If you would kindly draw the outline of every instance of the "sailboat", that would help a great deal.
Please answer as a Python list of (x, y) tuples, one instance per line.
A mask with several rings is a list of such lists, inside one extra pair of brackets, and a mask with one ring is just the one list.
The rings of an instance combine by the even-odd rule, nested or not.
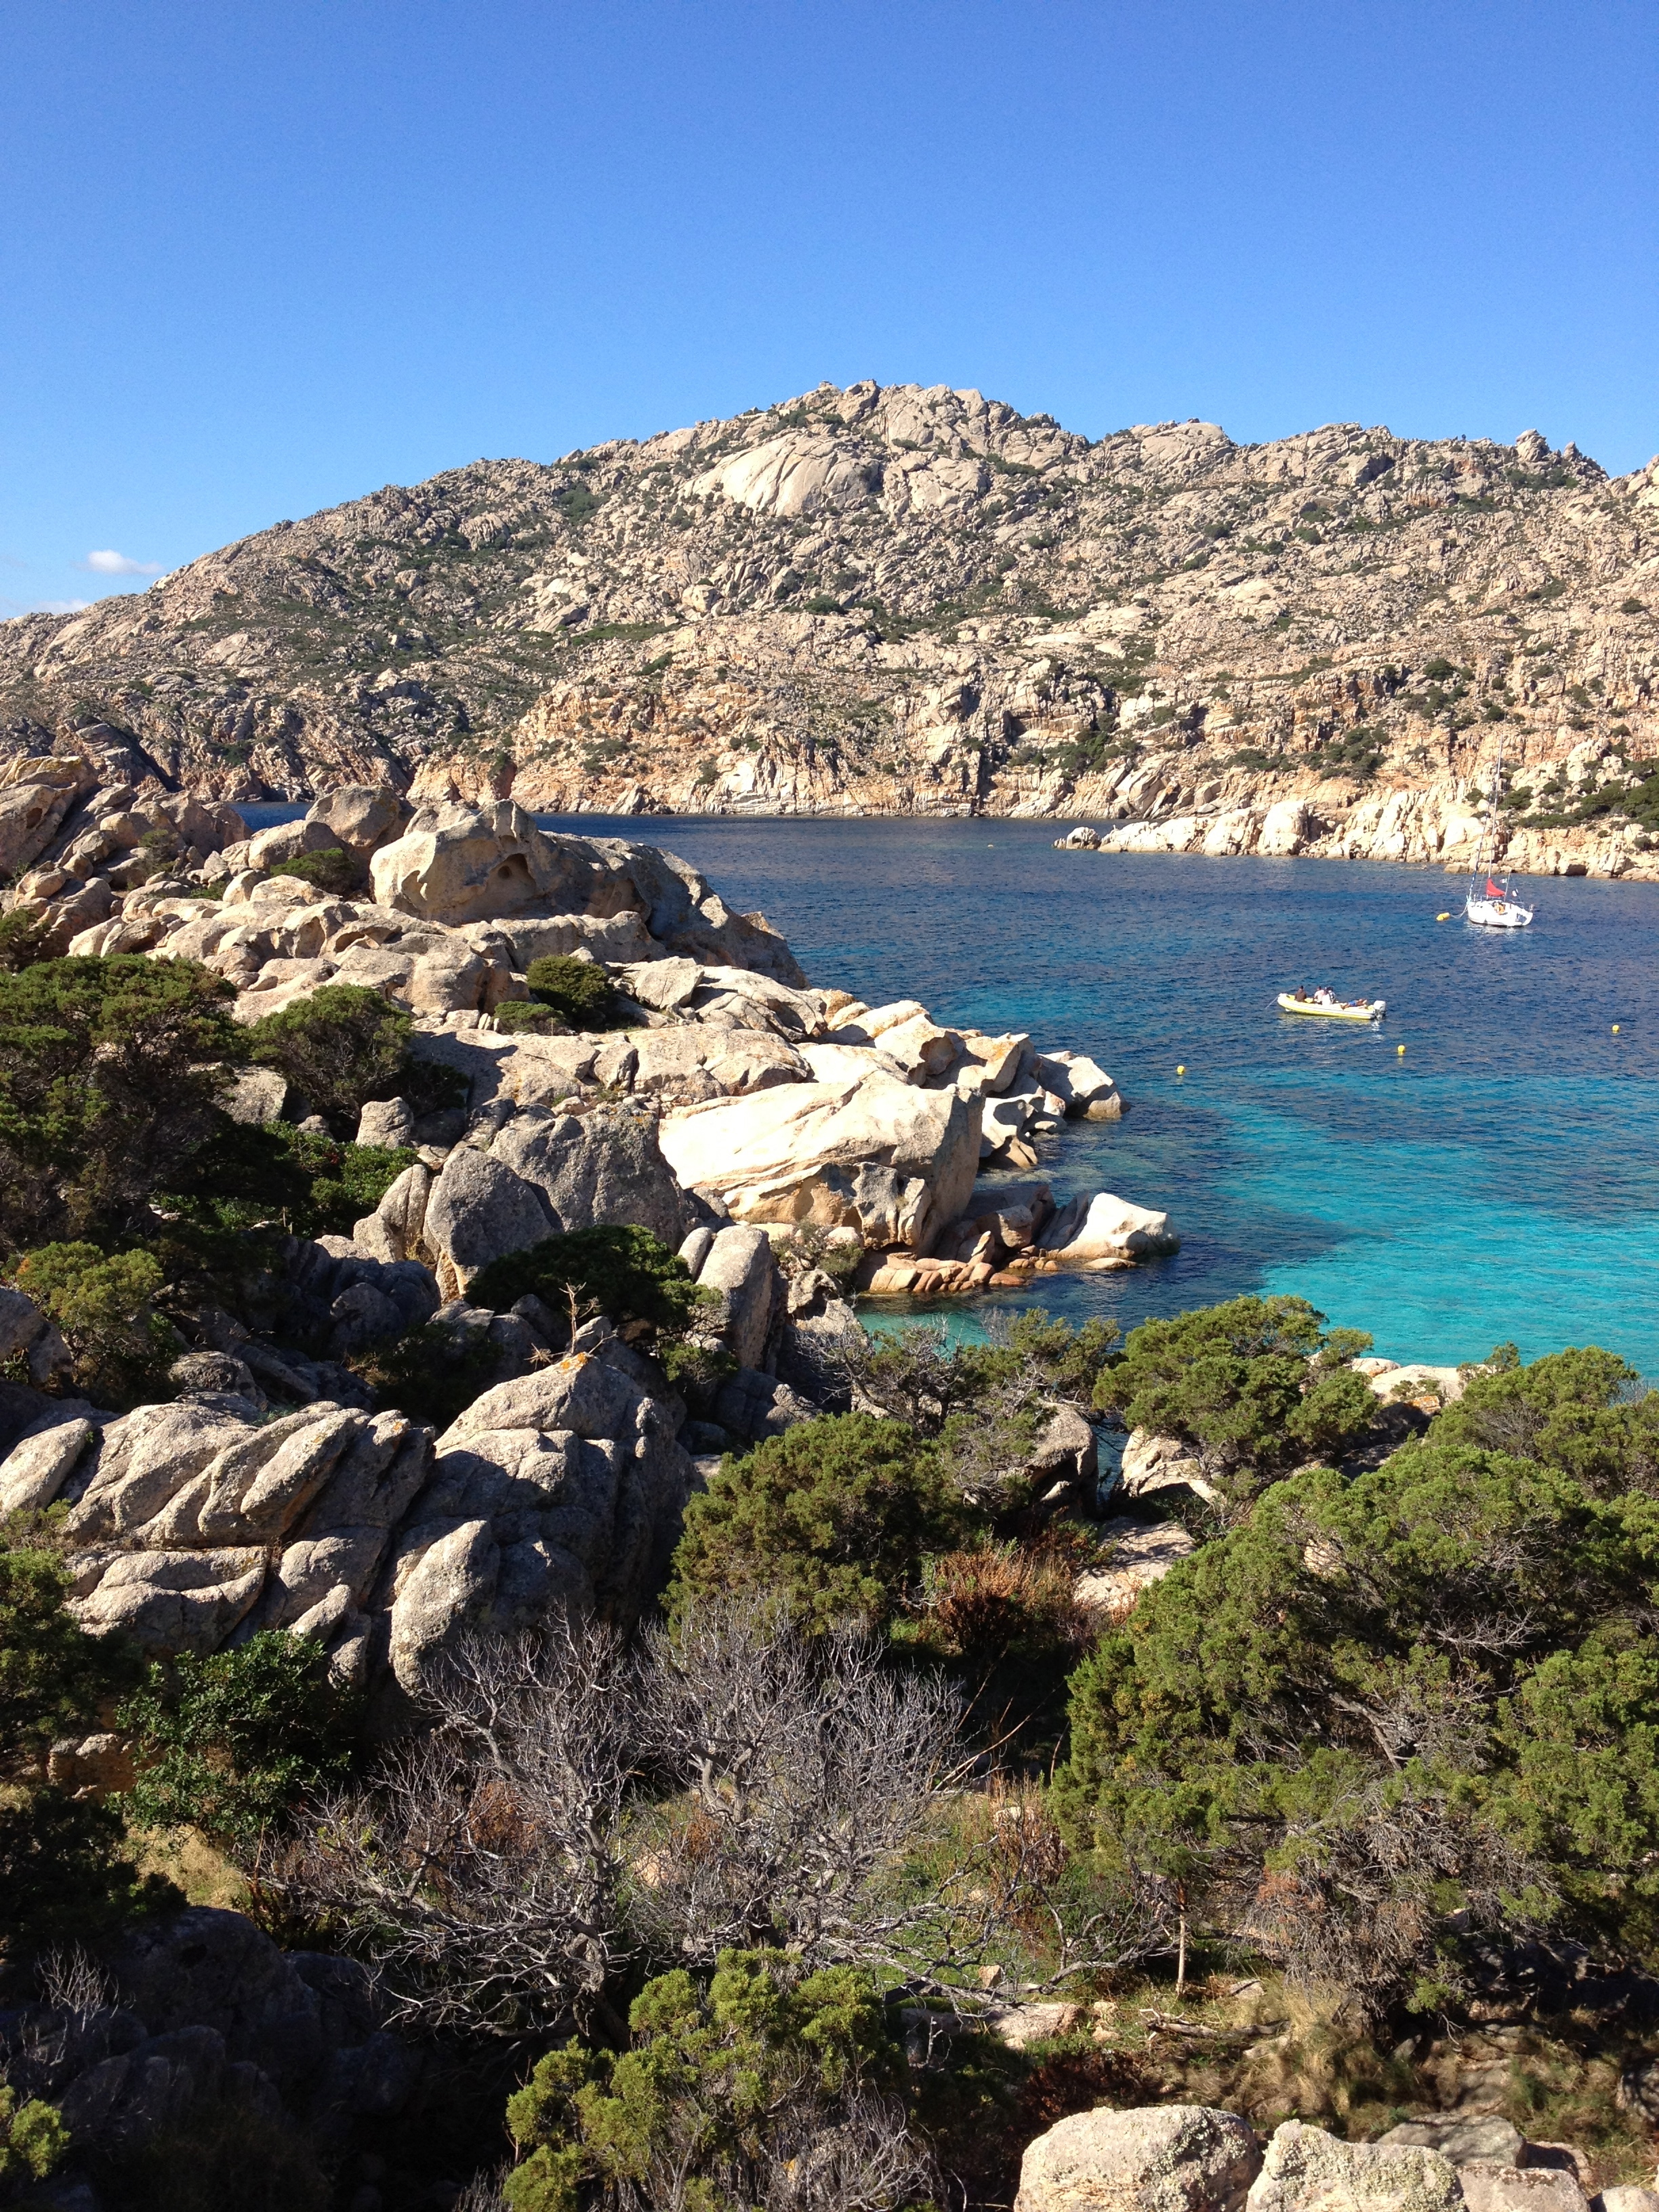
[(1472, 924), (1487, 928), (1512, 929), (1529, 927), (1534, 919), (1534, 910), (1521, 904), (1512, 895), (1507, 882), (1494, 877), (1488, 865), (1488, 842), (1490, 837), (1492, 854), (1491, 867), (1495, 867), (1503, 789), (1503, 750), (1501, 735), (1492, 782), (1491, 806), (1483, 825), (1465, 906), (1466, 918)]

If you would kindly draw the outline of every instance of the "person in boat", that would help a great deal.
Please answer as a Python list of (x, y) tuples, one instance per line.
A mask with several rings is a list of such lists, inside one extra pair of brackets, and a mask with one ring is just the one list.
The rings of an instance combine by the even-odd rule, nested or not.
[(1324, 1006), (1334, 1006), (1337, 1002), (1334, 994), (1328, 987), (1321, 987), (1315, 994), (1313, 1003)]
[(1293, 995), (1297, 1002), (1306, 1003), (1308, 996), (1305, 987), (1298, 986)]

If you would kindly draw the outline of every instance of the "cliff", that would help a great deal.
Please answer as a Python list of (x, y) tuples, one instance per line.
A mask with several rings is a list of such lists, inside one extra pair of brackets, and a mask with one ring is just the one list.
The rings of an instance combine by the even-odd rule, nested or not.
[(1653, 873), (1659, 744), (1659, 464), (1616, 481), (1571, 445), (1410, 440), (1350, 424), (1250, 447), (1200, 422), (1129, 428), (1095, 442), (968, 392), (864, 384), (543, 464), (488, 460), (258, 534), (130, 596), (68, 617), (33, 615), (0, 626), (0, 748), (94, 754), (109, 775), (223, 799), (308, 795), (348, 782), (392, 781), (420, 799), (505, 793), (538, 811), (998, 813), (1119, 824), (1117, 841), (1205, 850), (1309, 850), (1445, 861), (1465, 852), (1500, 733), (1523, 823), (1509, 857), (1522, 866)]

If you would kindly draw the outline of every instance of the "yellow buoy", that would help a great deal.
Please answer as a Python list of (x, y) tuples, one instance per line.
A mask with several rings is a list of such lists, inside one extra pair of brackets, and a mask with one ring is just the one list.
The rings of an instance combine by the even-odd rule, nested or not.
[(1443, 912), (1437, 915), (1436, 920), (1441, 923), (1450, 917), (1449, 912)]
[(1612, 1034), (1619, 1034), (1620, 1024), (1615, 1024), (1612, 1025)]
[(1186, 1071), (1184, 1064), (1177, 1066), (1176, 1072), (1178, 1076), (1184, 1077)]
[(1407, 1048), (1403, 1043), (1396, 1047), (1397, 1054), (1401, 1055), (1404, 1055)]

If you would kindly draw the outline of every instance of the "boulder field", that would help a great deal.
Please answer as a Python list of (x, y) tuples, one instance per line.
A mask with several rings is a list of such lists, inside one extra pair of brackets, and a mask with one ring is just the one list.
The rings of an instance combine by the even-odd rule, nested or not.
[[(416, 1155), (350, 1235), (285, 1240), (288, 1336), (257, 1334), (228, 1314), (173, 1369), (174, 1398), (118, 1415), (64, 1394), (69, 1348), (28, 1297), (0, 1288), (0, 1350), (29, 1380), (0, 1386), (0, 1509), (66, 1507), (79, 1618), (160, 1653), (211, 1653), (270, 1627), (314, 1635), (392, 1730), (453, 1639), (477, 1627), (509, 1632), (566, 1604), (628, 1623), (660, 1588), (687, 1498), (717, 1454), (850, 1402), (844, 1354), (861, 1339), (843, 1284), (878, 1295), (968, 1293), (1065, 1267), (1121, 1267), (1176, 1244), (1166, 1217), (1103, 1193), (1057, 1200), (1048, 1183), (980, 1172), (1036, 1168), (1035, 1137), (1072, 1118), (1115, 1119), (1124, 1104), (1109, 1074), (1079, 1054), (940, 1024), (914, 1000), (877, 1007), (806, 981), (786, 941), (761, 915), (732, 913), (690, 864), (642, 844), (546, 834), (514, 805), (411, 806), (389, 788), (337, 790), (301, 819), (252, 834), (232, 809), (99, 782), (80, 759), (13, 762), (0, 810), (15, 878), (8, 909), (33, 916), (52, 952), (193, 959), (232, 982), (243, 1023), (336, 983), (370, 986), (411, 1013), (411, 1054), (463, 1079), (466, 1104), (427, 1111), (400, 1097), (364, 1106), (357, 1141)], [(551, 1237), (594, 1225), (635, 1224), (678, 1251), (708, 1297), (694, 1321), (720, 1378), (689, 1406), (662, 1370), (601, 1318), (572, 1332), (534, 1297), (494, 1313), (467, 1301), (485, 1267)], [(476, 1352), (478, 1395), (441, 1434), (375, 1403), (351, 1361), (434, 1323)], [(622, 1025), (578, 1035), (533, 1010), (526, 969), (550, 951), (603, 964), (619, 998)], [(228, 1110), (255, 1125), (304, 1112), (279, 1073), (258, 1066), (239, 1075)], [(101, 1738), (55, 1754), (95, 1787)], [(282, 867), (323, 853), (337, 893)]]
[(1287, 2121), (1263, 2142), (1249, 2123), (1231, 2112), (1198, 2106), (1170, 2105), (1118, 2110), (1103, 2108), (1067, 2116), (1033, 2141), (1024, 2152), (1015, 2212), (1659, 2212), (1659, 2195), (1646, 2188), (1619, 2188), (1587, 2197), (1579, 2154), (1568, 2145), (1529, 2143), (1502, 2117), (1463, 2113), (1398, 2124), (1375, 2142), (1349, 2142), (1301, 2121)]

